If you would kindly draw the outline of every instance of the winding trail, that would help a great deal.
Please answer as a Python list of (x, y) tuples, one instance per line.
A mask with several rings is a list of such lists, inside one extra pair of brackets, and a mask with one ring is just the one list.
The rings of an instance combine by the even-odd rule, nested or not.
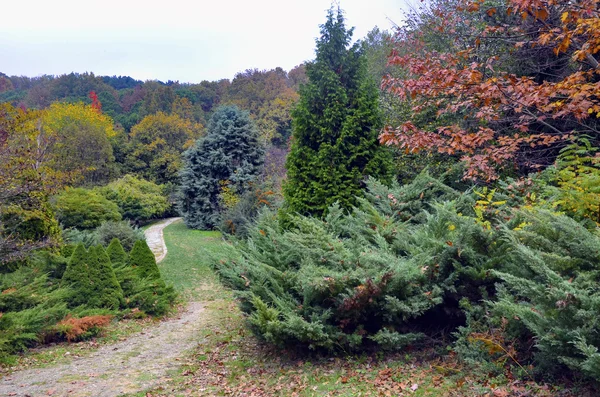
[[(115, 344), (103, 346), (89, 356), (73, 359), (70, 363), (44, 368), (23, 370), (10, 374), (0, 380), (0, 396), (67, 396), (71, 397), (88, 396), (111, 397), (143, 390), (156, 385), (168, 377), (169, 372), (176, 369), (180, 365), (177, 359), (200, 342), (198, 334), (206, 320), (202, 302), (191, 302), (178, 317), (169, 319), (155, 326)], [(171, 218), (156, 224), (145, 230), (146, 238), (158, 261), (166, 256), (166, 248), (162, 233), (164, 228), (180, 218)]]
[(146, 241), (149, 247), (154, 254), (156, 258), (157, 263), (161, 262), (167, 255), (167, 247), (164, 240), (163, 232), (164, 228), (173, 223), (183, 218), (178, 217), (166, 219), (151, 226), (144, 232), (145, 234)]

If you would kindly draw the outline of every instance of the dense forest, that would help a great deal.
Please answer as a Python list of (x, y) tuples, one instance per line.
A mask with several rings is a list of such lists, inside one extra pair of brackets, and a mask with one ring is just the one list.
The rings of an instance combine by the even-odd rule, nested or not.
[[(600, 228), (600, 65), (600, 18), (597, 0), (567, 2), (523, 0), (432, 0), (407, 14), (405, 24), (392, 33), (375, 28), (367, 36), (355, 41), (340, 9), (331, 8), (316, 43), (316, 58), (290, 70), (245, 70), (231, 80), (191, 83), (148, 81), (89, 73), (29, 78), (0, 74), (0, 209), (0, 353), (8, 356), (45, 340), (84, 338), (109, 314), (163, 315), (176, 294), (162, 279), (137, 227), (151, 220), (180, 214), (189, 228), (221, 230), (241, 258), (213, 264), (223, 283), (235, 291), (252, 331), (263, 340), (279, 347), (330, 354), (434, 348), (438, 355), (450, 354), (473, 371), (543, 382), (572, 382), (594, 389), (600, 379)], [(75, 337), (65, 322), (66, 317), (91, 324)], [(102, 280), (102, 290), (89, 291), (85, 277)]]

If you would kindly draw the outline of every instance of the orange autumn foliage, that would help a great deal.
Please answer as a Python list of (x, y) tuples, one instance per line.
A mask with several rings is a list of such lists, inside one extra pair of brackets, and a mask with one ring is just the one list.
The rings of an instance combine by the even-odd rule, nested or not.
[(61, 331), (69, 342), (76, 340), (89, 331), (94, 328), (100, 328), (104, 327), (110, 323), (112, 316), (108, 315), (101, 315), (87, 316), (80, 318), (74, 318), (69, 315), (64, 319), (57, 323), (57, 328), (61, 330)]
[[(503, 6), (491, 7), (481, 0), (457, 0), (453, 2), (437, 2), (445, 7), (434, 8), (428, 27), (439, 35), (454, 41), (453, 47), (443, 51), (432, 49), (425, 34), (414, 28), (399, 31), (396, 49), (389, 58), (389, 64), (405, 71), (399, 75), (383, 77), (382, 87), (402, 100), (411, 102), (413, 114), (418, 114), (434, 108), (440, 120), (450, 120), (447, 124), (435, 127), (419, 126), (409, 120), (398, 126), (386, 126), (380, 137), (381, 143), (399, 146), (409, 152), (425, 150), (459, 156), (467, 163), (465, 178), (491, 180), (498, 178), (498, 170), (510, 166), (531, 170), (550, 164), (557, 153), (551, 149), (580, 134), (599, 136), (600, 102), (600, 66), (597, 59), (600, 48), (600, 0), (581, 0), (569, 2), (554, 0), (508, 0), (496, 3)], [(519, 66), (538, 62), (536, 73), (519, 73)], [(545, 157), (537, 155), (544, 150)]]

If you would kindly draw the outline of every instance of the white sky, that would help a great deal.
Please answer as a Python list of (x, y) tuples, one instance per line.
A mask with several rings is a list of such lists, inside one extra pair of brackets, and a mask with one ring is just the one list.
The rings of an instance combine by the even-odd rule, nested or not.
[[(331, 0), (197, 0), (193, 1), (179, 0), (24, 0), (18, 1), (0, 0), (0, 71), (9, 75), (33, 76), (88, 71), (100, 75), (128, 75), (137, 79), (178, 80), (182, 82), (195, 82), (231, 78), (238, 72), (253, 68), (270, 69), (280, 66), (286, 70), (314, 57), (315, 38), (319, 36), (319, 25), (324, 23)], [(361, 38), (376, 25), (383, 29), (392, 28), (392, 21), (398, 24), (402, 21), (404, 0), (341, 0), (340, 6), (345, 12), (347, 27), (355, 26), (354, 39)]]

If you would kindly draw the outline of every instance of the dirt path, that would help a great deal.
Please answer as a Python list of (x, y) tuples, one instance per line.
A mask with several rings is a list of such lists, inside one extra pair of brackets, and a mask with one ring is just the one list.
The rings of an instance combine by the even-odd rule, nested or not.
[[(45, 368), (19, 371), (0, 379), (0, 396), (81, 396), (90, 396), (107, 397), (144, 390), (159, 383), (167, 377), (170, 370), (175, 370), (179, 365), (178, 358), (199, 343), (198, 334), (205, 320), (203, 305), (199, 302), (191, 302), (179, 317), (167, 320), (156, 326), (116, 344), (104, 346), (88, 357), (74, 359), (71, 363)], [(161, 241), (163, 245), (162, 228), (178, 219), (172, 218), (153, 226), (146, 231), (147, 238)], [(166, 253), (166, 247), (154, 253), (162, 259)]]
[(181, 219), (182, 218), (170, 218), (162, 221), (151, 226), (145, 231), (145, 235), (147, 243), (154, 254), (156, 258), (157, 263), (163, 260), (167, 253), (167, 248), (164, 241), (163, 234), (163, 229), (167, 226)]

